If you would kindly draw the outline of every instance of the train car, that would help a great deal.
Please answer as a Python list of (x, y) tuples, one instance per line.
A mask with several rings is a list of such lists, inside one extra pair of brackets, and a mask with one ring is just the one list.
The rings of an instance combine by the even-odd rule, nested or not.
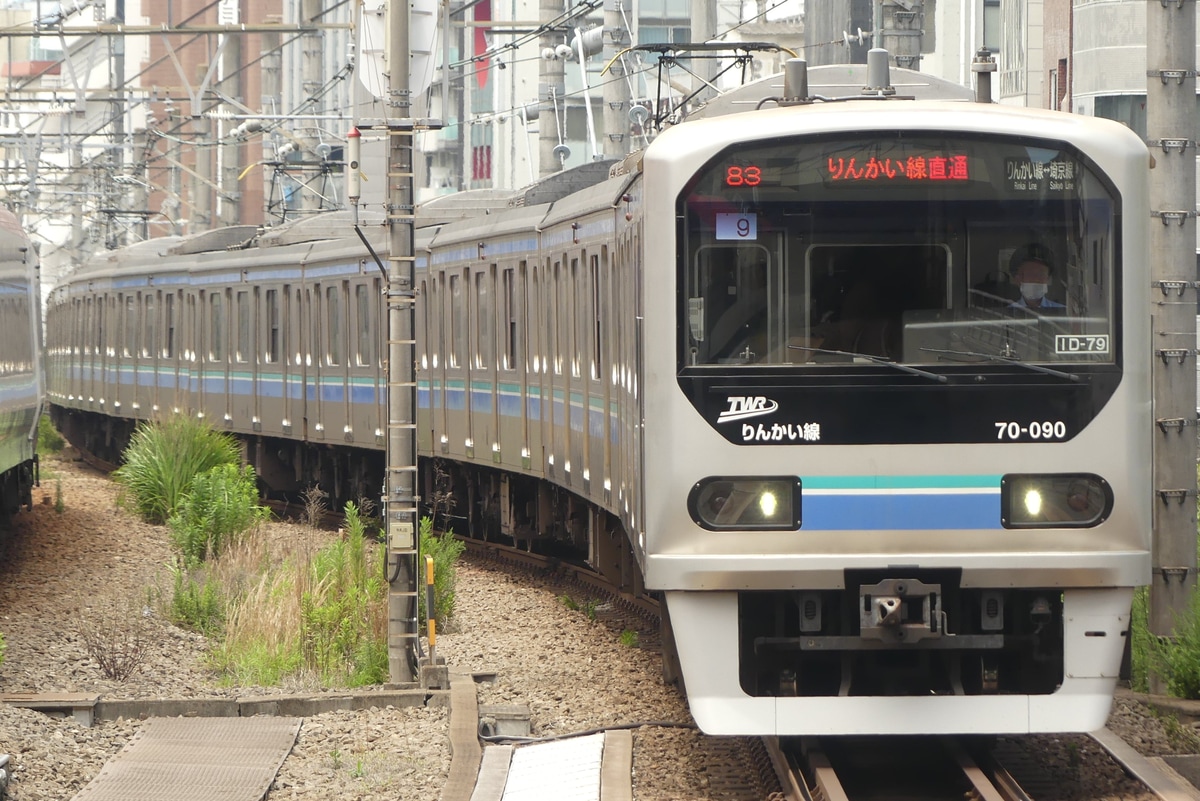
[[(879, 92), (861, 100), (742, 102), (669, 128), (634, 156), (561, 174), (517, 192), (463, 192), (420, 207), (416, 241), (417, 437), (422, 500), (457, 532), (580, 557), (633, 593), (658, 593), (667, 609), (666, 672), (681, 679), (697, 724), (709, 734), (1004, 733), (1093, 730), (1104, 723), (1120, 666), (1133, 590), (1149, 579), (1150, 472), (1148, 283), (1139, 271), (1147, 245), (1149, 153), (1136, 136), (1115, 123), (1072, 115), (964, 102), (905, 99)], [(384, 469), (381, 272), (342, 212), (271, 231), (240, 229), (139, 246), (101, 258), (59, 284), (49, 304), (54, 411), (67, 435), (110, 450), (126, 440), (134, 422), (172, 408), (203, 416), (241, 437), (268, 490), (293, 491), (317, 482), (339, 500), (378, 492)], [(931, 82), (899, 70), (897, 84), (918, 97)], [(383, 228), (370, 224), (363, 233), (385, 257)]]
[(44, 398), (44, 382), (41, 347), (41, 302), (38, 260), (28, 237), (13, 213), (0, 208), (0, 517), (5, 518), (32, 504), (32, 490), (37, 480), (37, 431)]

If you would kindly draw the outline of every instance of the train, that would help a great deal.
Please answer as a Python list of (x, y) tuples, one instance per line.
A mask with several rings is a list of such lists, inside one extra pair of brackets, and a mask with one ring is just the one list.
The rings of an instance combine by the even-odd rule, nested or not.
[[(769, 82), (748, 87), (759, 95), (669, 125), (640, 152), (557, 174), (522, 189), (463, 192), (420, 205), (415, 228), (415, 389), (419, 495), (461, 534), (582, 559), (630, 593), (663, 600), (664, 676), (681, 684), (698, 727), (715, 735), (994, 734), (1091, 731), (1104, 725), (1121, 667), (1134, 591), (1150, 579), (1151, 449), (1147, 250), (1149, 152), (1142, 140), (1117, 122), (979, 102), (917, 74), (895, 69), (893, 90), (836, 95), (866, 79), (842, 64), (824, 74), (825, 92), (780, 92)], [(57, 283), (48, 300), (47, 355), (52, 415), (63, 434), (94, 452), (117, 454), (137, 423), (170, 412), (195, 414), (241, 437), (266, 491), (288, 493), (318, 483), (336, 499), (378, 496), (384, 470), (387, 415), (383, 344), (386, 238), (381, 220), (340, 211), (265, 230), (244, 226), (142, 243), (98, 257)]]
[(38, 428), (45, 398), (45, 385), (41, 341), (42, 322), (39, 260), (30, 239), (15, 214), (6, 209), (0, 209), (0, 522), (7, 522), (24, 507), (32, 508), (32, 492), (38, 481)]

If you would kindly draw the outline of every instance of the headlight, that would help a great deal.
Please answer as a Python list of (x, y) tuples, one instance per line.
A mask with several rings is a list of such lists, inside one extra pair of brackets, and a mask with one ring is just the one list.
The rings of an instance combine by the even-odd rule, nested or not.
[(1111, 488), (1105, 480), (1093, 474), (1013, 474), (1004, 476), (1001, 483), (1002, 524), (1008, 528), (1093, 527), (1104, 521), (1112, 511), (1113, 495)]
[(794, 477), (713, 477), (701, 480), (692, 489), (688, 498), (688, 509), (693, 520), (703, 528), (711, 530), (794, 530), (800, 528), (800, 481)]

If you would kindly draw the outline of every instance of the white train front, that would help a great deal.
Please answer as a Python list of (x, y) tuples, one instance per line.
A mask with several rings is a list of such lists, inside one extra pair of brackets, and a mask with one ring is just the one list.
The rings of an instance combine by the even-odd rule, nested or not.
[(645, 313), (644, 396), (645, 581), (665, 594), (692, 713), (705, 732), (798, 734), (1089, 731), (1104, 725), (1121, 662), (1133, 589), (1148, 580), (1150, 527), (1150, 384), (1145, 261), (1148, 155), (1138, 137), (1116, 124), (1083, 117), (971, 104), (854, 101), (720, 117), (670, 129), (648, 149), (643, 163), (647, 220), (663, 220), (646, 244)]

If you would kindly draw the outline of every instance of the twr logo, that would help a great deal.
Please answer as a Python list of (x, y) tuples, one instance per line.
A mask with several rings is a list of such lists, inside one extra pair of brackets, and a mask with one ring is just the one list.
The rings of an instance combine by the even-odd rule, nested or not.
[(779, 408), (778, 402), (763, 396), (729, 396), (727, 400), (730, 407), (720, 413), (717, 420), (718, 424), (771, 414)]

